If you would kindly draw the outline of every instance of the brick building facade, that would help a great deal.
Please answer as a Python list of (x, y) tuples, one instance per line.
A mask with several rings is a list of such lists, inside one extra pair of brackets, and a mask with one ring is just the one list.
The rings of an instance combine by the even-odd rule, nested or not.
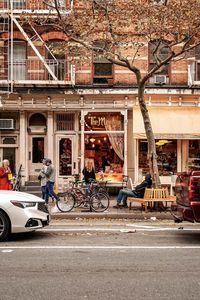
[[(132, 72), (122, 67), (115, 66), (103, 60), (88, 59), (84, 64), (74, 63), (69, 53), (54, 53), (50, 44), (60, 45), (67, 39), (63, 33), (53, 30), (45, 33), (45, 29), (38, 31), (29, 24), (24, 25), (21, 21), (20, 16), (22, 12), (44, 15), (49, 14), (49, 10), (39, 1), (14, 0), (11, 5), (10, 1), (1, 1), (0, 6), (0, 121), (0, 161), (7, 157), (11, 162), (11, 168), (16, 171), (22, 163), (24, 180), (35, 180), (41, 165), (41, 158), (46, 157), (51, 158), (56, 168), (58, 184), (62, 185), (64, 180), (74, 174), (81, 173), (86, 159), (93, 159), (99, 177), (102, 170), (101, 162), (104, 155), (110, 161), (110, 165), (105, 172), (105, 177), (115, 184), (120, 183), (123, 174), (127, 174), (137, 182), (148, 169), (146, 157), (147, 153), (147, 145), (143, 123), (138, 104), (136, 80)], [(192, 168), (198, 168), (200, 141), (199, 109), (200, 103), (199, 85), (200, 81), (199, 55), (198, 49), (188, 57), (180, 61), (169, 64), (161, 73), (154, 76), (149, 80), (145, 95), (155, 135), (158, 154), (158, 162), (162, 183), (170, 183), (171, 175)], [(153, 62), (151, 56), (151, 45), (147, 45), (137, 62), (144, 74)], [(71, 6), (73, 1), (60, 1), (61, 7), (66, 5), (70, 13)], [(51, 14), (55, 13), (52, 9)]]

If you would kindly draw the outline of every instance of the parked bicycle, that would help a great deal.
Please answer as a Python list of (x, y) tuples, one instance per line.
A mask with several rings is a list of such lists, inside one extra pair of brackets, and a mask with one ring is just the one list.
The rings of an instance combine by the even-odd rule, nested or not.
[[(89, 192), (91, 194), (99, 193), (100, 192), (104, 194), (110, 199), (110, 197), (106, 187), (108, 181), (99, 181), (92, 179), (90, 179), (90, 185), (86, 187), (85, 181), (70, 181), (72, 192), (74, 187), (81, 189), (82, 191), (85, 190), (85, 192)], [(84, 202), (79, 199), (79, 197), (76, 197), (74, 207), (85, 206), (87, 206)]]
[(75, 207), (82, 205), (87, 208), (88, 208), (92, 211), (98, 212), (102, 212), (109, 208), (110, 200), (108, 193), (100, 190), (94, 189), (94, 182), (91, 182), (89, 185), (80, 187), (77, 185), (83, 182), (76, 182), (78, 183), (72, 185), (67, 191), (62, 193), (58, 193), (58, 199), (56, 202), (56, 204), (58, 208), (61, 212), (69, 212)]
[(22, 183), (22, 173), (21, 175), (22, 171), (22, 165), (20, 165), (17, 173), (15, 179), (13, 187), (14, 192), (15, 191), (20, 191)]

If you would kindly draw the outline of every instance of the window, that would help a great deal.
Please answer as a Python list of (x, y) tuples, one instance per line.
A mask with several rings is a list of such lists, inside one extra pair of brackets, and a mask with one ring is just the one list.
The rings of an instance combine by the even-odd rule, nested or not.
[(29, 120), (29, 126), (46, 126), (46, 118), (44, 117), (45, 116), (39, 113), (36, 113), (32, 115)]
[[(154, 68), (156, 65), (156, 59), (154, 55), (154, 51), (155, 51), (157, 46), (159, 42), (158, 40), (158, 42), (150, 43), (149, 48), (149, 68), (150, 70)], [(159, 49), (156, 55), (161, 61), (162, 61), (167, 58), (167, 57), (169, 53), (169, 49), (165, 44), (161, 42)], [(169, 63), (165, 65), (162, 68), (156, 72), (156, 74), (170, 75), (169, 74)]]
[[(167, 64), (162, 66), (153, 76), (153, 78), (151, 81), (151, 83), (159, 83), (160, 80), (162, 81), (160, 83), (168, 83), (169, 79), (170, 68), (170, 64), (168, 62)], [(159, 41), (154, 42), (150, 43), (149, 48), (149, 70), (151, 70), (157, 65), (156, 62), (156, 57), (155, 58), (154, 52), (156, 49), (158, 45)], [(165, 60), (167, 58), (169, 53), (169, 49), (165, 43), (161, 42), (156, 53), (156, 55), (161, 61)]]
[[(65, 80), (67, 67), (66, 63), (65, 54), (65, 46), (63, 41), (53, 40), (52, 40), (47, 43), (49, 50), (47, 54), (48, 64), (55, 75), (58, 79), (59, 80)], [(51, 80), (51, 75), (48, 75), (50, 78)]]
[[(13, 54), (13, 80), (25, 80), (26, 78), (26, 59), (27, 51), (26, 42), (22, 41), (14, 41)], [(9, 67), (9, 76), (11, 80), (11, 64)], [(12, 53), (9, 53), (9, 57), (11, 54)], [(11, 51), (11, 49), (8, 50)]]
[(25, 0), (13, 0), (13, 8), (16, 9), (20, 9), (24, 8), (26, 4)]
[(72, 147), (72, 140), (69, 138), (64, 138), (59, 141), (59, 175), (62, 176), (67, 176), (72, 175), (72, 152), (73, 154)]
[[(58, 7), (63, 8), (67, 7), (66, 6), (66, 0), (57, 0)], [(53, 6), (54, 8), (55, 4), (54, 0), (47, 0), (46, 3), (48, 3), (48, 4)]]
[(157, 5), (166, 5), (167, 4), (167, 0), (154, 0), (154, 4)]
[[(93, 83), (106, 84), (112, 84), (113, 82), (113, 64), (106, 59), (103, 54), (103, 51), (109, 48), (109, 43), (105, 41), (96, 41), (94, 45), (94, 46), (99, 48), (100, 49), (98, 52), (94, 52), (93, 55)], [(102, 52), (101, 50), (102, 48)]]
[(41, 163), (43, 158), (44, 158), (44, 138), (42, 137), (34, 137), (32, 140), (32, 163)]
[(191, 171), (198, 171), (200, 167), (200, 140), (189, 140), (189, 147), (188, 164), (188, 169)]
[(57, 114), (56, 117), (56, 129), (59, 131), (70, 131), (74, 130), (74, 126), (75, 116), (73, 113), (70, 113), (66, 114)]
[[(161, 176), (168, 176), (176, 173), (177, 171), (177, 141), (175, 140), (166, 140), (162, 139), (164, 140), (156, 140), (156, 151), (158, 156), (157, 159), (159, 174)], [(143, 176), (149, 172), (149, 168), (147, 158), (148, 149), (148, 145), (146, 140), (140, 140), (139, 143), (139, 168), (140, 170), (141, 168)]]
[(107, 62), (94, 62), (94, 69), (93, 82), (96, 83), (109, 83), (109, 80), (107, 79), (112, 79), (113, 77), (113, 65), (111, 63)]
[(200, 46), (198, 46), (194, 49), (196, 50), (194, 52), (196, 53), (192, 53), (195, 55), (196, 63), (196, 72), (195, 76), (196, 74), (195, 79), (196, 81), (200, 81)]
[(3, 142), (3, 144), (16, 144), (16, 139), (17, 141), (16, 137), (4, 137), (6, 138), (2, 138)]

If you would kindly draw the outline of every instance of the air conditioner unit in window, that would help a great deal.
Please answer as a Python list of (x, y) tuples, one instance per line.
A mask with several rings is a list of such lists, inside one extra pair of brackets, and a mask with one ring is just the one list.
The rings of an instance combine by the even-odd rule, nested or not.
[(154, 83), (157, 84), (166, 84), (167, 82), (167, 76), (165, 75), (155, 75), (154, 78)]
[(14, 129), (14, 119), (0, 119), (0, 130), (5, 129), (7, 130)]
[(166, 0), (154, 0), (154, 4), (162, 5), (166, 4)]

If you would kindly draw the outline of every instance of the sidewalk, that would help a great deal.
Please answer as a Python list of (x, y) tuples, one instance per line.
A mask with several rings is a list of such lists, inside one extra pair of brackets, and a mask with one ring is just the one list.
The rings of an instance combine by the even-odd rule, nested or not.
[(49, 208), (51, 216), (51, 219), (106, 219), (125, 219), (146, 220), (173, 220), (173, 216), (171, 215), (170, 211), (160, 211), (162, 212), (157, 211), (147, 212), (141, 211), (141, 207), (140, 206), (136, 206), (130, 210), (128, 208), (116, 209), (112, 207), (116, 204), (116, 200), (112, 198), (110, 201), (110, 205), (109, 209), (102, 213), (90, 212), (88, 209), (80, 207), (81, 208), (75, 208), (70, 212), (66, 213), (62, 213), (58, 211), (57, 207), (52, 203), (49, 204)]

